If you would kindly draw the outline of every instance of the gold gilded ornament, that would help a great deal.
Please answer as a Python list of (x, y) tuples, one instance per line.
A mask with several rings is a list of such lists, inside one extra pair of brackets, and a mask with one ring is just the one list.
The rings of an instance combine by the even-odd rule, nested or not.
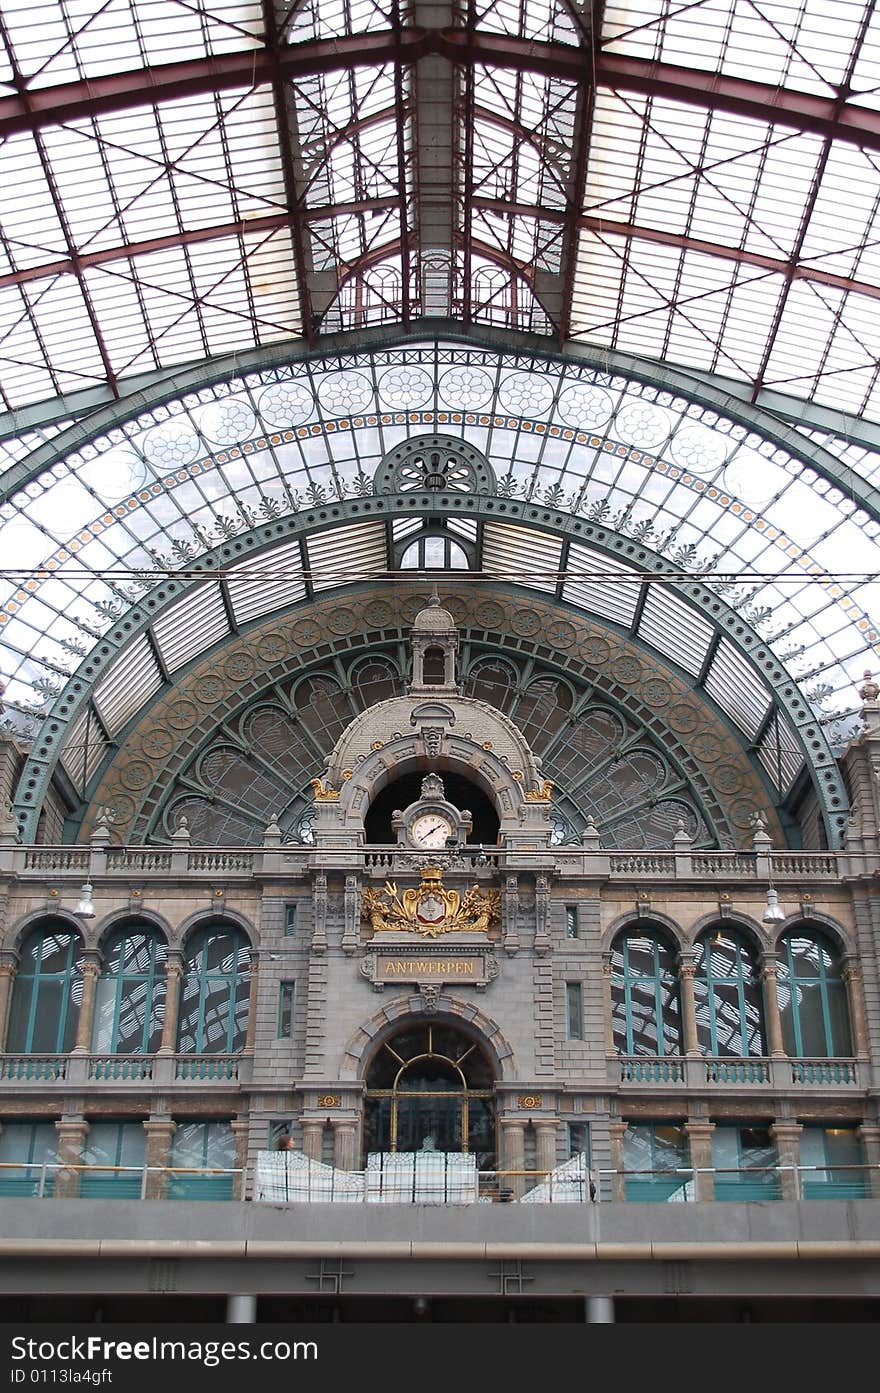
[(442, 868), (424, 867), (419, 885), (404, 890), (401, 895), (395, 882), (386, 881), (383, 892), (365, 887), (362, 898), (362, 917), (368, 920), (374, 932), (411, 932), (430, 939), (451, 932), (486, 932), (491, 924), (500, 919), (500, 896), (498, 891), (482, 892), (475, 883), (463, 897), (458, 891), (444, 888)]

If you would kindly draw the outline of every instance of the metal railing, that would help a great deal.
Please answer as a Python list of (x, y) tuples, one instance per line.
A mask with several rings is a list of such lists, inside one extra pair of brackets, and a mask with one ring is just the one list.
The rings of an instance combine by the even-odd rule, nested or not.
[[(566, 1174), (564, 1170), (502, 1169), (476, 1171), (473, 1197), (464, 1200), (440, 1178), (432, 1193), (420, 1187), (417, 1193), (392, 1179), (370, 1191), (366, 1171), (343, 1171), (321, 1166), (319, 1175), (298, 1171), (296, 1185), (291, 1184), (288, 1198), (275, 1196), (269, 1203), (333, 1203), (370, 1202), (457, 1205), (464, 1203), (591, 1203), (755, 1201), (880, 1198), (880, 1165), (825, 1165), (778, 1165), (746, 1169), (684, 1166), (650, 1170), (632, 1170), (596, 1168)], [(0, 1162), (0, 1201), (10, 1197), (196, 1200), (260, 1200), (255, 1174), (239, 1168), (129, 1166), (23, 1162)]]

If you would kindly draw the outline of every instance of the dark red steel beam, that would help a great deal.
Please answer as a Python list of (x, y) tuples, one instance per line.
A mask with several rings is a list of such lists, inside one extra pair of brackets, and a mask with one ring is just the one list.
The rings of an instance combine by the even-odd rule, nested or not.
[(0, 99), (0, 136), (204, 92), (267, 85), (279, 73), (288, 80), (314, 73), (382, 63), (414, 63), (429, 53), (439, 53), (454, 62), (532, 71), (582, 84), (596, 82), (596, 86), (660, 97), (704, 109), (725, 111), (763, 122), (770, 122), (880, 151), (880, 112), (829, 97), (620, 54), (600, 53), (593, 68), (588, 50), (491, 34), (469, 34), (464, 30), (429, 31), (413, 27), (398, 32), (384, 31), (267, 49), (246, 50), (209, 58), (162, 65), (38, 89)]
[(182, 231), (161, 237), (104, 249), (91, 253), (85, 252), (74, 256), (0, 275), (0, 288), (66, 274), (76, 274), (86, 268), (190, 244), (253, 232), (271, 231), (289, 225), (290, 217), (287, 213)]

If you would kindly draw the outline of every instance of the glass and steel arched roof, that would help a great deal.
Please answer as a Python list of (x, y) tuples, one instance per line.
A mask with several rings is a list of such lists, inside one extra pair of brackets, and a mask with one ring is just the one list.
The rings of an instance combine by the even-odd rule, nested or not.
[[(836, 741), (848, 732), (858, 678), (875, 660), (878, 437), (877, 162), (880, 157), (880, 23), (867, 0), (635, 0), (635, 4), (309, 0), (302, 5), (143, 0), (60, 6), (9, 0), (0, 19), (0, 173), (5, 191), (0, 248), (0, 637), (7, 716), (39, 724), (79, 663), (155, 581), (298, 509), (367, 494), (379, 459), (404, 437), (437, 429), (468, 440), (490, 460), (499, 494), (608, 528), (729, 602), (799, 685), (802, 698)], [(533, 576), (570, 605), (602, 601), (608, 561), (579, 555), (571, 539), (537, 547)], [(669, 588), (626, 584), (633, 610), (608, 617), (648, 643), (683, 627)], [(695, 626), (694, 679), (730, 694), (745, 682), (718, 635)], [(229, 586), (215, 628), (257, 620), (262, 586)], [(145, 687), (174, 675), (158, 615), (144, 641)], [(287, 604), (309, 596), (310, 542), (284, 562)], [(502, 581), (516, 550), (493, 554), (480, 523), (470, 553), (479, 569)], [(388, 529), (369, 566), (391, 567), (394, 541)], [(759, 696), (747, 739), (760, 740), (765, 718)]]

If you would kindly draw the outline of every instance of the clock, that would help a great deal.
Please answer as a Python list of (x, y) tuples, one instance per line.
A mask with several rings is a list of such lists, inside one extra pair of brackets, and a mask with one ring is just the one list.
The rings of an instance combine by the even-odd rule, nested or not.
[(454, 835), (454, 830), (450, 820), (439, 813), (425, 812), (416, 817), (411, 826), (410, 833), (413, 842), (419, 847), (430, 849), (445, 849), (447, 839)]

